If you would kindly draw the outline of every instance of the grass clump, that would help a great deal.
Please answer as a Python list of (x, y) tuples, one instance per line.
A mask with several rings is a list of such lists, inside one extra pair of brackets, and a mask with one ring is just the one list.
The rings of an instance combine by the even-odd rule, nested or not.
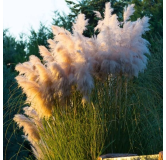
[[(161, 48), (155, 48), (151, 47), (151, 57), (149, 57), (148, 41), (142, 38), (142, 34), (149, 30), (148, 17), (144, 17), (134, 22), (128, 21), (134, 10), (134, 5), (130, 5), (126, 8), (124, 13), (125, 17), (120, 27), (116, 15), (111, 15), (110, 3), (106, 3), (106, 6), (104, 18), (98, 23), (97, 28), (101, 31), (96, 38), (88, 38), (81, 35), (86, 28), (87, 22), (83, 14), (78, 15), (76, 22), (73, 26), (73, 34), (57, 26), (53, 26), (53, 31), (56, 36), (54, 40), (49, 40), (50, 49), (40, 46), (40, 52), (43, 57), (43, 62), (35, 56), (31, 56), (29, 61), (16, 66), (16, 70), (21, 73), (15, 78), (27, 97), (26, 102), (30, 105), (24, 108), (24, 114), (17, 114), (14, 118), (20, 128), (22, 127), (25, 134), (24, 138), (30, 142), (32, 151), (36, 159), (64, 159), (87, 159), (95, 160), (99, 155), (107, 153), (124, 153), (149, 154), (158, 153), (162, 148), (162, 86), (162, 76), (161, 74), (162, 66), (160, 62), (162, 58), (161, 53)], [(110, 35), (115, 30), (114, 38)], [(161, 41), (157, 40), (160, 47)], [(116, 33), (123, 33), (122, 35)], [(148, 58), (149, 62), (147, 66)]]

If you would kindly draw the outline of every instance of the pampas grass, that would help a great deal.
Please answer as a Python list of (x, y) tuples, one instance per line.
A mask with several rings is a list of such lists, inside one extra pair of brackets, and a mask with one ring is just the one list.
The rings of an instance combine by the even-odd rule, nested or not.
[[(33, 152), (36, 158), (45, 160), (50, 159), (95, 159), (100, 155), (107, 152), (132, 152), (141, 150), (143, 152), (144, 143), (137, 144), (136, 138), (141, 141), (142, 133), (150, 122), (149, 119), (155, 118), (153, 113), (148, 120), (148, 114), (146, 106), (151, 113), (155, 107), (151, 102), (152, 108), (144, 102), (139, 101), (144, 97), (149, 98), (150, 90), (146, 95), (134, 84), (133, 80), (146, 69), (148, 59), (147, 57), (150, 53), (148, 48), (149, 42), (142, 38), (142, 34), (149, 30), (148, 17), (144, 17), (133, 22), (129, 20), (134, 11), (134, 5), (129, 5), (124, 11), (124, 21), (119, 23), (117, 15), (112, 15), (113, 10), (110, 6), (110, 3), (105, 3), (104, 19), (99, 12), (95, 11), (96, 15), (100, 19), (95, 29), (100, 31), (97, 37), (88, 38), (83, 36), (83, 32), (88, 24), (88, 20), (85, 20), (85, 15), (79, 14), (73, 26), (73, 34), (64, 29), (57, 26), (53, 26), (54, 40), (49, 40), (49, 50), (43, 46), (39, 46), (40, 53), (43, 58), (44, 62), (41, 62), (36, 56), (31, 56), (29, 61), (16, 66), (16, 70), (20, 72), (16, 79), (19, 85), (27, 96), (26, 102), (30, 103), (30, 107), (23, 108), (27, 117), (23, 115), (15, 115), (14, 120), (18, 123), (19, 127), (24, 127), (25, 138), (31, 143)], [(143, 118), (145, 125), (141, 123)], [(151, 147), (151, 153), (155, 149)], [(159, 121), (156, 127), (160, 126)], [(154, 113), (158, 115), (158, 110)], [(155, 130), (152, 134), (156, 134)]]
[[(124, 38), (117, 37), (118, 43), (116, 41), (116, 37), (112, 38), (114, 34), (112, 32), (112, 28), (105, 26), (109, 25), (107, 21), (111, 22), (111, 21), (115, 22), (116, 16), (108, 16), (108, 13), (112, 11), (108, 8), (109, 3), (106, 5), (105, 18), (103, 21), (104, 25), (100, 28), (100, 23), (97, 27), (101, 30), (97, 38), (93, 39), (85, 38), (81, 35), (82, 31), (86, 28), (83, 28), (81, 32), (76, 26), (73, 35), (67, 33), (61, 28), (57, 27), (53, 27), (54, 34), (58, 34), (57, 35), (54, 40), (56, 43), (55, 48), (51, 48), (51, 53), (44, 47), (39, 47), (41, 54), (46, 62), (46, 65), (42, 64), (38, 58), (32, 55), (29, 62), (25, 64), (31, 63), (32, 64), (28, 67), (23, 64), (16, 65), (16, 70), (20, 71), (20, 75), (26, 79), (26, 83), (21, 83), (20, 77), (16, 78), (21, 87), (23, 88), (25, 93), (29, 95), (34, 95), (34, 93), (29, 93), (32, 89), (30, 91), (28, 86), (24, 86), (24, 84), (30, 84), (35, 82), (38, 86), (42, 85), (43, 89), (38, 90), (39, 95), (41, 95), (42, 99), (49, 100), (48, 105), (50, 107), (40, 107), (43, 108), (50, 108), (49, 114), (50, 115), (52, 107), (51, 106), (54, 98), (51, 98), (53, 93), (57, 94), (56, 98), (57, 96), (61, 101), (65, 101), (65, 98), (70, 96), (71, 90), (71, 85), (76, 85), (78, 90), (83, 94), (83, 99), (87, 99), (92, 90), (94, 85), (93, 80), (93, 75), (101, 79), (105, 79), (108, 74), (119, 75), (138, 76), (138, 72), (143, 72), (146, 67), (147, 59), (144, 53), (149, 53), (147, 46), (148, 42), (140, 37), (143, 33), (143, 27), (139, 25), (143, 25), (145, 29), (148, 27), (147, 22), (145, 18), (140, 23), (140, 20), (135, 24), (136, 28), (139, 28), (139, 35), (135, 35), (134, 40), (125, 40), (129, 37), (123, 35)], [(58, 65), (61, 73), (61, 78), (57, 79), (52, 75), (59, 74), (58, 70), (53, 71), (53, 67), (48, 67), (55, 63)], [(126, 34), (126, 32), (121, 29), (125, 29), (129, 32), (132, 32), (127, 29), (125, 21), (124, 28), (117, 28), (116, 32), (120, 32)], [(77, 22), (80, 24), (80, 18), (83, 18), (82, 14), (75, 23), (78, 25)], [(89, 45), (94, 46), (99, 48), (95, 49), (88, 47)], [(69, 45), (67, 48), (63, 45), (67, 43)], [(77, 38), (78, 42), (74, 43)], [(77, 43), (82, 40), (84, 42)], [(133, 25), (134, 24), (130, 22), (130, 25)], [(87, 23), (84, 23), (80, 25), (84, 25)], [(57, 87), (54, 87), (56, 83)], [(117, 43), (114, 45), (115, 41)], [(132, 26), (130, 26), (131, 30)], [(77, 29), (79, 30), (77, 33)], [(111, 32), (112, 36), (109, 32)]]

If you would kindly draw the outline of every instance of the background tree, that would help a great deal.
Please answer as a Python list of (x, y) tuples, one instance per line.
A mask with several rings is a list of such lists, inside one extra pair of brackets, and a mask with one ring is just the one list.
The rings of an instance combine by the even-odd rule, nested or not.
[(61, 12), (55, 11), (54, 14), (52, 25), (56, 25), (60, 27), (62, 27), (66, 29), (71, 32), (72, 32), (72, 28), (71, 28), (73, 20), (71, 16), (66, 15), (64, 12), (61, 14), (59, 13)]
[(21, 139), (22, 131), (15, 131), (15, 129), (13, 125), (13, 116), (20, 111), (25, 97), (23, 96), (24, 95), (20, 96), (22, 94), (21, 90), (16, 87), (18, 87), (16, 82), (14, 78), (17, 75), (14, 69), (16, 64), (20, 62), (24, 62), (26, 59), (26, 54), (25, 50), (26, 46), (26, 42), (23, 35), (20, 38), (20, 40), (16, 40), (9, 32), (8, 29), (4, 29), (6, 30), (3, 30), (3, 151), (4, 159), (16, 158), (20, 159), (24, 156), (26, 156), (30, 153), (23, 147), (29, 148), (28, 147), (27, 141), (25, 144), (22, 138)]
[(29, 37), (28, 38), (27, 47), (26, 45), (27, 49), (26, 59), (29, 59), (27, 58), (31, 55), (35, 55), (40, 58), (42, 58), (39, 53), (39, 49), (38, 47), (39, 45), (43, 45), (47, 47), (48, 47), (48, 45), (47, 40), (51, 38), (53, 38), (53, 36), (50, 30), (51, 29), (49, 29), (45, 26), (43, 25), (45, 24), (40, 23), (40, 26), (38, 31), (36, 31), (32, 28), (31, 27), (30, 33), (31, 33)]
[(17, 41), (9, 32), (8, 29), (4, 29), (6, 30), (3, 30), (3, 64), (9, 67), (9, 65), (13, 72), (14, 70), (14, 68), (16, 64), (20, 62), (24, 62), (26, 59), (26, 50), (25, 52), (26, 46), (26, 41), (24, 39), (24, 34), (20, 35), (20, 40)]
[[(139, 16), (141, 19), (144, 15), (145, 16), (151, 17), (150, 22), (150, 30), (147, 35), (152, 34), (155, 32), (159, 33), (161, 37), (163, 33), (163, 0), (97, 0), (99, 1), (93, 0), (83, 0), (79, 1), (76, 3), (72, 1), (68, 0), (65, 0), (71, 11), (72, 12), (68, 15), (70, 18), (70, 20), (74, 21), (74, 20), (79, 13), (81, 13), (85, 14), (87, 19), (89, 19), (89, 24), (87, 28), (88, 28), (84, 33), (85, 36), (92, 36), (94, 33), (94, 27), (95, 27), (97, 23), (97, 19), (95, 16), (93, 11), (99, 11), (103, 17), (103, 9), (105, 5), (106, 2), (111, 2), (111, 6), (115, 9), (114, 10), (112, 14), (117, 14), (119, 18), (119, 20), (123, 20), (123, 19), (122, 15), (124, 6), (126, 6), (129, 4), (135, 4), (135, 12), (133, 16), (132, 15), (131, 20), (136, 20)], [(149, 39), (150, 41), (150, 36)]]
[(66, 0), (65, 0), (71, 11), (71, 13), (67, 16), (71, 17), (69, 18), (74, 21), (74, 20), (79, 13), (81, 13), (85, 14), (87, 20), (88, 19), (89, 19), (87, 29), (84, 33), (85, 36), (90, 37), (93, 35), (98, 33), (99, 32), (94, 32), (94, 29), (97, 24), (98, 19), (95, 15), (94, 11), (98, 11), (100, 12), (102, 16), (104, 16), (103, 14), (106, 2), (111, 2), (111, 5), (114, 10), (112, 14), (117, 14), (120, 21), (123, 17), (122, 16), (124, 6), (130, 1), (128, 0), (118, 0), (120, 1), (114, 0), (98, 0), (100, 1), (92, 0), (83, 0), (79, 1), (76, 3), (72, 1)]
[[(135, 20), (139, 17), (147, 16), (150, 17), (150, 22), (149, 20), (150, 26), (150, 31), (147, 33), (146, 38), (151, 42), (149, 43), (154, 43), (151, 40), (151, 35), (153, 35), (157, 33), (162, 37), (163, 37), (163, 0), (131, 0), (130, 4), (131, 3), (134, 3), (135, 5), (135, 9), (136, 11), (133, 16), (132, 14), (131, 20)], [(155, 44), (151, 44), (153, 45)]]

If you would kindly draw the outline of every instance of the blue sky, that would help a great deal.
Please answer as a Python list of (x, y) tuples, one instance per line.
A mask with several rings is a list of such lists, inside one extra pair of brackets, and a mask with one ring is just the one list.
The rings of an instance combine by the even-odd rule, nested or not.
[(3, 28), (9, 28), (10, 33), (16, 37), (18, 38), (20, 33), (22, 32), (28, 34), (31, 27), (32, 26), (36, 31), (39, 27), (40, 22), (43, 22), (47, 27), (51, 27), (52, 17), (53, 19), (54, 13), (52, 13), (56, 10), (65, 12), (67, 15), (69, 12), (69, 10), (66, 4), (65, 0), (4, 0), (3, 3)]

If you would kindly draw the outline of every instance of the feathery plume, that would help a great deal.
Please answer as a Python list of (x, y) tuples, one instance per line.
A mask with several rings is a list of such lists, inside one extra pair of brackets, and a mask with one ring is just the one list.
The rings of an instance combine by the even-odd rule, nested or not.
[(31, 63), (33, 64), (31, 65), (35, 65), (37, 63), (41, 63), (41, 60), (37, 57), (35, 55), (31, 55), (29, 58)]
[(102, 17), (99, 11), (93, 11), (95, 14), (95, 16), (102, 19)]
[(47, 86), (48, 86), (52, 83), (51, 80), (50, 74), (48, 69), (41, 63), (37, 63), (35, 66), (37, 71), (38, 71), (39, 75), (39, 84), (41, 84)]
[(76, 23), (73, 23), (73, 32), (76, 33), (76, 32), (80, 34), (82, 34), (85, 29), (86, 31), (86, 27), (88, 24), (88, 20), (85, 20), (85, 15), (83, 14), (79, 14), (76, 19)]
[(43, 46), (39, 46), (39, 50), (41, 55), (46, 62), (50, 62), (54, 61), (54, 59), (52, 55), (47, 49), (47, 48)]
[(104, 18), (104, 25), (108, 26), (109, 25), (109, 21), (111, 17), (111, 12), (112, 14), (113, 10), (111, 7), (111, 3), (110, 2), (106, 2), (108, 3), (105, 3), (105, 7)]
[(52, 26), (53, 33), (54, 35), (58, 35), (60, 33), (64, 33), (64, 29), (57, 26), (52, 25), (54, 26)]
[[(40, 143), (38, 144), (36, 143), (32, 145), (31, 148), (36, 159), (40, 160), (44, 160), (44, 157), (43, 152), (40, 148), (40, 146), (39, 148)], [(42, 145), (44, 145), (43, 143)]]
[(56, 46), (56, 42), (51, 39), (48, 39), (47, 41), (49, 44), (50, 51), (53, 52), (53, 51)]
[(18, 124), (19, 128), (23, 127), (23, 132), (24, 132), (27, 137), (28, 135), (28, 140), (32, 142), (35, 141), (33, 142), (38, 142), (40, 139), (37, 129), (32, 121), (23, 115), (19, 114), (18, 114), (14, 116), (13, 120)]
[(136, 5), (132, 4), (131, 5), (127, 5), (129, 6), (124, 8), (124, 12), (123, 17), (125, 23), (128, 19), (129, 19), (132, 14), (133, 16), (134, 10), (135, 12), (134, 7)]
[(142, 22), (143, 30), (142, 34), (146, 33), (145, 32), (150, 30), (149, 27), (149, 23), (148, 23), (150, 19), (149, 17), (144, 16), (141, 21)]
[(19, 75), (21, 75), (25, 76), (28, 80), (33, 81), (35, 81), (37, 77), (37, 74), (34, 70), (32, 65), (30, 64), (32, 63), (24, 62), (26, 63), (16, 65), (15, 70), (19, 71)]
[[(52, 102), (50, 101), (48, 102), (46, 101), (47, 97), (47, 92), (42, 92), (42, 88), (35, 82), (26, 80), (25, 78), (21, 76), (17, 76), (16, 79), (18, 83), (21, 87), (23, 90), (23, 91), (27, 96), (27, 100), (25, 100), (29, 103), (31, 103), (31, 105), (37, 112), (40, 118), (41, 117), (49, 117), (51, 115), (52, 107)], [(45, 91), (44, 89), (43, 91)]]
[(24, 110), (24, 114), (26, 114), (32, 122), (34, 122), (35, 125), (41, 128), (43, 128), (43, 126), (40, 118), (36, 111), (31, 107), (24, 107), (23, 110)]
[(24, 112), (24, 114), (25, 114), (30, 117), (35, 118), (39, 118), (37, 112), (31, 107), (27, 107), (29, 106), (23, 108)]
[(109, 23), (110, 25), (110, 21), (112, 16), (111, 12), (112, 14), (113, 10), (111, 7), (111, 3), (110, 2), (106, 2), (108, 3), (105, 3), (105, 6), (104, 19), (99, 20), (98, 23), (98, 24), (95, 28), (95, 30), (99, 29), (97, 30), (102, 31), (105, 29), (103, 28), (110, 27)]
[(19, 74), (26, 74), (24, 73), (30, 74), (32, 71), (33, 70), (29, 67), (23, 65), (23, 64), (20, 63), (16, 65), (15, 70), (19, 71)]

